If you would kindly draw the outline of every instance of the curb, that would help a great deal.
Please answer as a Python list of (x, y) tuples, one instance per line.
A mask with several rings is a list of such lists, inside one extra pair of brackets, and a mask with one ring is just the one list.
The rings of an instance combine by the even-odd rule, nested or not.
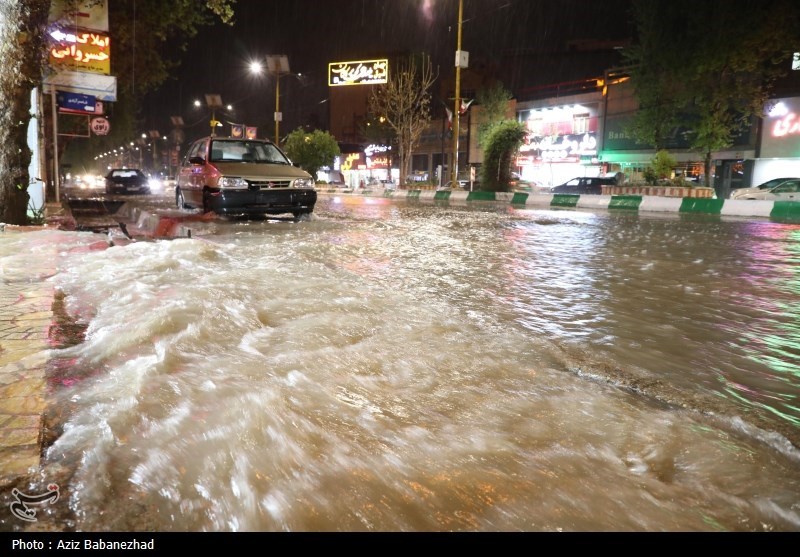
[(726, 216), (761, 218), (780, 223), (800, 223), (800, 201), (730, 200), (684, 197), (679, 198), (633, 195), (530, 194), (526, 192), (495, 192), (447, 190), (368, 190), (358, 191), (329, 188), (316, 189), (319, 194), (332, 194), (359, 197), (378, 197), (416, 201), (432, 201), (458, 204), (476, 202), (489, 202), (506, 204), (516, 207), (599, 209), (624, 211), (687, 214), (702, 214)]

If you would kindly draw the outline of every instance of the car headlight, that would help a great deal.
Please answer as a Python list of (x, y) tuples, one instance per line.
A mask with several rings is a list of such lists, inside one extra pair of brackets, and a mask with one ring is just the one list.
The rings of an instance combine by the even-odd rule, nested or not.
[(162, 183), (160, 180), (156, 179), (150, 179), (148, 182), (148, 187), (152, 190), (156, 191), (160, 191), (162, 188)]
[(315, 184), (311, 178), (302, 178), (294, 180), (292, 185), (296, 188), (313, 188)]
[(247, 189), (248, 185), (247, 181), (240, 177), (235, 177), (223, 176), (218, 180), (218, 185), (220, 188), (231, 189)]

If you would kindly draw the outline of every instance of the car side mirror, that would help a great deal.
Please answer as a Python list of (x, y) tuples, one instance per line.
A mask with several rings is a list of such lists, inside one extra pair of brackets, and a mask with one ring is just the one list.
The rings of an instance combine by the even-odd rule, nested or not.
[(299, 168), (300, 168), (300, 164), (296, 162), (293, 162), (293, 166)]
[(189, 158), (189, 162), (194, 165), (201, 165), (205, 164), (205, 159), (202, 157), (196, 156)]

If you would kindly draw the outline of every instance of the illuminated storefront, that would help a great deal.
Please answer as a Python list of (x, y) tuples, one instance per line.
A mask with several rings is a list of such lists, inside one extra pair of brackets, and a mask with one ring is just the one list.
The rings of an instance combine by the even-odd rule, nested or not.
[[(523, 180), (534, 181), (545, 186), (554, 186), (579, 176), (598, 176), (602, 170), (597, 158), (599, 125), (600, 120), (598, 96), (593, 94), (576, 96), (572, 98), (552, 99), (546, 102), (519, 103), (517, 113), (519, 121), (525, 125), (527, 132), (524, 142), (520, 149), (517, 164)], [(564, 104), (551, 104), (557, 102)]]
[(332, 171), (340, 172), (346, 186), (352, 188), (364, 187), (392, 180), (396, 183), (398, 179), (398, 171), (391, 168), (392, 160), (391, 146), (381, 145), (369, 145), (358, 151), (348, 152), (343, 151), (341, 155), (336, 157)]
[(792, 97), (773, 100), (768, 107), (767, 115), (763, 121), (759, 157), (756, 161), (753, 179), (753, 184), (759, 184), (776, 177), (791, 177), (800, 176), (800, 97)]

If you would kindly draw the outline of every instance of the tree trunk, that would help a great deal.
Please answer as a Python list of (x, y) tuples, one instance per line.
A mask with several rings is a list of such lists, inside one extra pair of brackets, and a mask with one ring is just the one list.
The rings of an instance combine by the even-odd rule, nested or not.
[(0, 222), (22, 225), (27, 223), (28, 194), (27, 189), (30, 182), (29, 169), (31, 153), (27, 143), (27, 131), (31, 117), (30, 110), (31, 106), (30, 99), (33, 88), (41, 83), (46, 43), (45, 34), (51, 0), (3, 0), (0, 4), (0, 55), (3, 61), (3, 69), (0, 73)]
[(401, 138), (398, 142), (399, 168), (399, 187), (401, 188), (405, 187), (408, 172), (407, 171), (407, 161), (404, 147), (404, 143)]
[(705, 155), (704, 164), (704, 169), (705, 173), (704, 182), (705, 187), (711, 187), (711, 177), (712, 155), (711, 151), (707, 151)]

